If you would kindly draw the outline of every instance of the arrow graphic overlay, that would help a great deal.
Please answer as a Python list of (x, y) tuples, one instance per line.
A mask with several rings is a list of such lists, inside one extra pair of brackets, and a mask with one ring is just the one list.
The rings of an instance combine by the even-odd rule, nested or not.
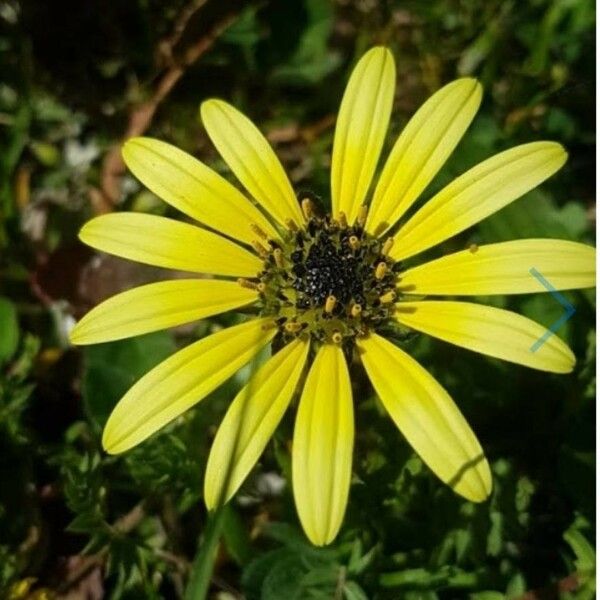
[(528, 271), (542, 283), (542, 284), (550, 293), (565, 309), (565, 313), (549, 327), (542, 337), (541, 337), (531, 346), (530, 351), (535, 352), (570, 318), (571, 318), (576, 311), (575, 307), (567, 300), (565, 296), (558, 291), (538, 270), (533, 267)]

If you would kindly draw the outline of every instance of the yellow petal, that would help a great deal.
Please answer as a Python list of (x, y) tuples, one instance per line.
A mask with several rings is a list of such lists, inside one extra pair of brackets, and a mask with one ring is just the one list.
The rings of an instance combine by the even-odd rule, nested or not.
[(355, 67), (345, 90), (337, 120), (332, 153), (331, 184), (333, 215), (341, 211), (345, 213), (349, 222), (354, 222), (364, 201), (377, 165), (389, 122), (395, 88), (395, 67), (393, 57), (389, 50), (383, 47), (375, 47), (368, 51), (360, 60)]
[(496, 155), (474, 167), (448, 185), (430, 200), (400, 229), (389, 255), (396, 260), (401, 260), (423, 251), (457, 234), (487, 217), (534, 188), (561, 168), (567, 159), (567, 154), (561, 145), (553, 142), (535, 142), (516, 147)]
[(217, 173), (187, 153), (167, 143), (149, 138), (140, 137), (131, 139), (125, 143), (122, 152), (125, 162), (134, 175), (147, 187), (158, 196), (182, 212), (217, 231), (246, 243), (250, 243), (257, 238), (251, 227), (252, 223), (256, 224), (273, 239), (279, 239), (278, 234), (270, 223), (258, 209), (233, 186)]
[(342, 350), (337, 345), (324, 345), (318, 352), (309, 372), (301, 398), (295, 425), (292, 455), (293, 492), (299, 517), (306, 534), (313, 544), (320, 546), (330, 543), (338, 533), (345, 512), (350, 484), (354, 431), (352, 397), (348, 371)]
[(303, 217), (291, 184), (280, 162), (268, 142), (252, 122), (234, 107), (221, 100), (212, 99), (202, 103), (201, 108), (202, 121), (212, 141), (235, 175), (253, 197), (276, 219), (284, 226), (287, 219), (291, 219), (298, 224), (303, 223)]
[(206, 470), (204, 489), (205, 502), (209, 510), (225, 503), (231, 499), (259, 458), (280, 421), (293, 395), (305, 364), (309, 347), (308, 341), (296, 339), (281, 350), (262, 366), (238, 394), (228, 410), (214, 440), (210, 453)]
[(369, 211), (366, 228), (371, 234), (380, 235), (396, 223), (424, 190), (443, 165), (462, 137), (475, 115), (481, 102), (482, 90), (481, 86), (475, 79), (463, 78), (448, 84), (433, 95), (415, 114), (400, 135), (391, 152), (378, 182)]
[(533, 267), (557, 290), (595, 287), (595, 248), (570, 241), (547, 239), (525, 239), (480, 246), (451, 254), (408, 270), (399, 276), (398, 290), (402, 293), (424, 295), (475, 295), (516, 294), (548, 291), (530, 271)]
[(92, 219), (82, 227), (79, 236), (84, 243), (101, 251), (134, 261), (160, 267), (193, 272), (232, 276), (255, 277), (262, 268), (262, 261), (256, 256), (234, 243), (216, 234), (192, 225), (161, 217), (139, 213), (123, 213), (106, 214)]
[(468, 424), (449, 395), (428, 372), (407, 354), (380, 336), (373, 334), (357, 342), (362, 361), (375, 390), (392, 419), (414, 449), (433, 472), (444, 482), (451, 486), (457, 493), (474, 502), (484, 501), (489, 495), (492, 487), (490, 468), (479, 443)]
[(555, 335), (550, 336), (539, 348), (532, 352), (535, 343), (546, 334), (547, 329), (531, 320), (510, 311), (466, 302), (442, 301), (419, 301), (415, 302), (401, 302), (396, 305), (396, 319), (409, 327), (451, 343), (480, 353), (540, 370), (566, 374), (574, 369), (575, 358), (569, 347)]
[(277, 330), (273, 327), (264, 328), (271, 324), (269, 319), (255, 319), (248, 322), (222, 330), (198, 341), (179, 351), (157, 366), (144, 376), (126, 393), (113, 410), (103, 431), (102, 444), (106, 451), (112, 454), (124, 452), (141, 442), (201, 400), (245, 364), (274, 337)]
[(116, 295), (106, 300), (86, 314), (76, 325), (69, 335), (73, 344), (91, 344), (126, 338), (179, 325), (231, 310), (253, 302), (257, 299), (257, 293), (230, 281), (192, 279), (158, 282), (138, 287)]

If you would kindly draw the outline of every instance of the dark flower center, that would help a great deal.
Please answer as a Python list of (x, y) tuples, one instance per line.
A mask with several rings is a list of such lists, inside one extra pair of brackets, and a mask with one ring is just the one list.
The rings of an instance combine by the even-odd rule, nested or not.
[[(283, 243), (268, 241), (268, 248), (263, 244), (264, 269), (259, 275), (260, 282), (255, 284), (260, 293), (263, 315), (273, 315), (285, 339), (307, 334), (319, 340), (341, 343), (366, 334), (369, 329), (378, 327), (388, 321), (392, 315), (396, 298), (395, 281), (401, 266), (387, 256), (392, 242), (378, 239), (365, 231), (361, 219), (354, 225), (348, 225), (342, 215), (336, 220), (317, 216), (309, 209), (306, 226), (299, 230), (293, 223), (283, 237)], [(256, 242), (259, 251), (262, 243)]]
[[(341, 314), (350, 302), (363, 306), (374, 284), (381, 294), (389, 283), (389, 276), (378, 282), (374, 277), (377, 264), (386, 261), (372, 244), (360, 244), (363, 233), (359, 227), (340, 228), (326, 219), (319, 223), (312, 218), (305, 232), (298, 232), (296, 237), (297, 249), (291, 253), (293, 280), (292, 284), (297, 293), (296, 308), (324, 307), (329, 296), (337, 298), (332, 314)], [(355, 247), (350, 244), (351, 237)]]

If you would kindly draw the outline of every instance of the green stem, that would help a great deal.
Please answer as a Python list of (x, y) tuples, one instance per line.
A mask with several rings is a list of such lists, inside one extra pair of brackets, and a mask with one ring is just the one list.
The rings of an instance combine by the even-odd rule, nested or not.
[(205, 533), (200, 542), (199, 547), (193, 562), (190, 578), (184, 596), (184, 600), (205, 600), (209, 590), (214, 564), (216, 557), (224, 520), (225, 508), (221, 507), (209, 516)]

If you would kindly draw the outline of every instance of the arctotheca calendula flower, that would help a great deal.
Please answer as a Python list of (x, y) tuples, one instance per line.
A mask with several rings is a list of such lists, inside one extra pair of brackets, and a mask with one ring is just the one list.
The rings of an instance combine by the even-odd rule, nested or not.
[(223, 100), (210, 99), (201, 105), (201, 118), (210, 138), (242, 186), (242, 192), (198, 160), (168, 144), (149, 138), (130, 139), (122, 151), (129, 170), (149, 189), (202, 226), (134, 212), (97, 216), (82, 227), (80, 238), (93, 248), (142, 263), (217, 277), (168, 280), (138, 287), (110, 298), (88, 313), (75, 327), (70, 337), (75, 344), (90, 344), (142, 334), (244, 307), (255, 309), (256, 317), (212, 334), (179, 351), (142, 377), (116, 405), (104, 429), (103, 444), (108, 453), (121, 453), (137, 445), (205, 397), (271, 343), (274, 352), (235, 397), (217, 433), (207, 465), (204, 497), (209, 510), (231, 499), (257, 461), (298, 389), (299, 397), (292, 449), (292, 487), (299, 517), (308, 538), (316, 545), (331, 543), (340, 529), (347, 502), (351, 478), (354, 424), (349, 361), (361, 362), (379, 399), (408, 442), (441, 480), (470, 501), (481, 502), (491, 493), (491, 473), (480, 444), (450, 396), (433, 377), (404, 350), (384, 337), (386, 330), (419, 331), (473, 351), (545, 371), (565, 374), (574, 368), (574, 353), (555, 335), (534, 352), (530, 349), (547, 328), (512, 312), (467, 301), (441, 300), (437, 297), (532, 293), (546, 291), (529, 270), (534, 266), (559, 290), (592, 287), (595, 280), (595, 249), (563, 240), (527, 239), (472, 247), (407, 269), (405, 261), (467, 229), (529, 191), (560, 169), (568, 156), (559, 144), (546, 141), (523, 144), (486, 159), (443, 188), (417, 210), (410, 210), (461, 139), (479, 107), (482, 90), (476, 79), (461, 78), (440, 89), (419, 109), (397, 139), (378, 177), (374, 180), (392, 108), (395, 85), (395, 63), (388, 49), (377, 46), (366, 53), (355, 67), (344, 94), (335, 130), (331, 169), (331, 214), (323, 214), (312, 199), (298, 197), (270, 145), (249, 119)]

